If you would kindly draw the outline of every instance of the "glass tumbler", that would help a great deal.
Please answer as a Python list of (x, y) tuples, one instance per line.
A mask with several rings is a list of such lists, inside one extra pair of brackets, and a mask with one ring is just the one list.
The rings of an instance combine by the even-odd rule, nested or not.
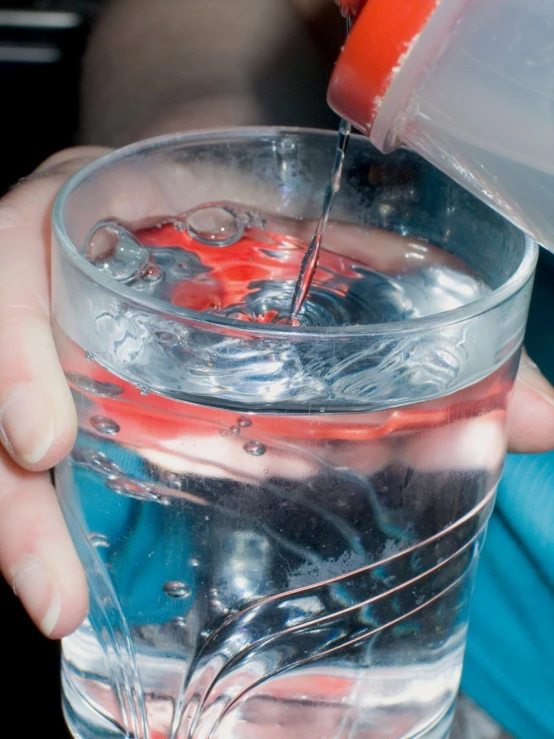
[(73, 452), (55, 470), (59, 500), (88, 577), (91, 607), (85, 623), (63, 642), (63, 700), (67, 723), (77, 739), (395, 739), (448, 737), (460, 678), (473, 580), (506, 449), (506, 407), (518, 363), (538, 249), (532, 240), (416, 155), (402, 150), (384, 157), (365, 138), (353, 136), (344, 164), (343, 180), (318, 271), (297, 323), (286, 319), (303, 250), (318, 216), (335, 154), (335, 134), (316, 130), (247, 128), (160, 137), (112, 152), (72, 176), (58, 196), (53, 211), (53, 315), (57, 347), (79, 414), (79, 433)]

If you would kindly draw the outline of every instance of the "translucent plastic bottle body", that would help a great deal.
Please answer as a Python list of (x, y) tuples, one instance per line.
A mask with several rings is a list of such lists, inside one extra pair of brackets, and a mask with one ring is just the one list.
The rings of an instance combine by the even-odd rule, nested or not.
[[(362, 26), (380, 6), (395, 32), (401, 23), (403, 2), (371, 0), (362, 12), (352, 37), (364, 64), (347, 50), (349, 69), (339, 58), (330, 100), (340, 114), (366, 132), (381, 151), (390, 151), (399, 146), (410, 147), (549, 249), (554, 250), (554, 219), (551, 204), (554, 193), (554, 56), (551, 40), (554, 29), (554, 0), (439, 0), (428, 17), (422, 16), (422, 26), (410, 25), (396, 55), (386, 28), (372, 34), (371, 22)], [(390, 66), (383, 71), (384, 89), (370, 87), (369, 74), (377, 63), (385, 64), (390, 54)]]

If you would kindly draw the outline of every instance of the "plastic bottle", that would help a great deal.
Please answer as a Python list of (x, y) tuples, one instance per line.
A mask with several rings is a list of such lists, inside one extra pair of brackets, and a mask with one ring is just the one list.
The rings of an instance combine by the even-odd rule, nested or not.
[(403, 145), (418, 153), (554, 252), (554, 0), (365, 0), (334, 70), (329, 89), (330, 107), (367, 134), (376, 147), (385, 153)]

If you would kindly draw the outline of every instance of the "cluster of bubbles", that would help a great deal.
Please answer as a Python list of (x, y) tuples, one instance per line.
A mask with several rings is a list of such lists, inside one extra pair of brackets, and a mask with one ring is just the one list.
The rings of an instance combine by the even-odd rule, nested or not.
[[(87, 260), (101, 272), (118, 282), (126, 284), (132, 283), (136, 290), (160, 282), (164, 275), (164, 269), (157, 262), (159, 257), (168, 257), (167, 253), (156, 250), (156, 262), (150, 249), (144, 246), (131, 231), (116, 221), (104, 220), (97, 223), (87, 236), (83, 253)], [(215, 247), (225, 247), (236, 243), (241, 240), (247, 227), (263, 228), (266, 221), (257, 213), (238, 209), (228, 204), (206, 203), (175, 217), (157, 219), (154, 225), (158, 227), (170, 224), (178, 231), (186, 231), (189, 236), (199, 243)], [(202, 266), (194, 258), (195, 254), (184, 254), (181, 249), (182, 260), (170, 266), (171, 277), (178, 279), (189, 279), (199, 273), (194, 269)]]
[(164, 505), (170, 505), (170, 499), (162, 494), (155, 486), (145, 481), (126, 475), (116, 463), (103, 452), (90, 447), (78, 445), (72, 451), (71, 456), (73, 463), (82, 468), (87, 469), (103, 477), (106, 485), (113, 492), (145, 502), (154, 502)]

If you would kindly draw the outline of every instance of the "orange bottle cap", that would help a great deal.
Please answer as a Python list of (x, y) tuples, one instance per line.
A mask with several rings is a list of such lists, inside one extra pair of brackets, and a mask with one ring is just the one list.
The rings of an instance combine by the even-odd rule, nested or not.
[(403, 65), (423, 29), (442, 0), (367, 0), (355, 22), (333, 72), (328, 92), (328, 101), (333, 110), (351, 122), (359, 129), (369, 134), (386, 92)]

